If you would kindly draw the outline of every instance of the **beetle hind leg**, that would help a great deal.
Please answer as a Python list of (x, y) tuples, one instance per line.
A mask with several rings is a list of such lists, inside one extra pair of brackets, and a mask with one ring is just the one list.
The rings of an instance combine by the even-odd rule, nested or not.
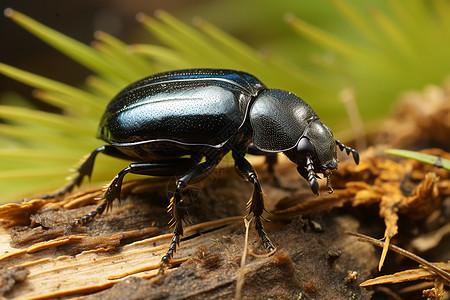
[(252, 197), (249, 201), (248, 206), (248, 215), (253, 214), (253, 218), (255, 219), (255, 228), (259, 235), (264, 246), (268, 252), (272, 252), (275, 248), (263, 228), (262, 219), (265, 219), (262, 215), (265, 210), (264, 205), (263, 193), (258, 179), (256, 173), (254, 169), (248, 161), (243, 157), (235, 157), (235, 169), (239, 176), (253, 184), (254, 188)]
[(81, 185), (82, 181), (85, 176), (91, 177), (93, 167), (95, 159), (98, 153), (104, 152), (111, 146), (101, 146), (93, 151), (83, 159), (81, 164), (77, 170), (78, 175), (72, 179), (71, 183), (59, 191), (52, 194), (45, 194), (38, 197), (44, 199), (53, 199), (64, 195), (71, 192), (74, 188)]
[(96, 209), (74, 222), (78, 224), (85, 224), (97, 216), (102, 214), (105, 210), (109, 210), (116, 199), (120, 201), (121, 188), (125, 175), (129, 173), (154, 176), (163, 175), (176, 175), (181, 173), (194, 164), (191, 159), (180, 158), (174, 160), (150, 162), (143, 162), (133, 163), (119, 172), (111, 182), (106, 186), (104, 196), (100, 199), (105, 199)]
[(114, 157), (122, 158), (126, 158), (126, 156), (118, 151), (114, 146), (108, 145), (103, 145), (93, 151), (82, 160), (80, 165), (77, 170), (77, 175), (72, 179), (70, 184), (66, 186), (62, 189), (52, 194), (45, 194), (35, 198), (45, 199), (53, 199), (64, 195), (71, 192), (76, 187), (80, 186), (85, 176), (89, 178), (91, 177), (92, 172), (95, 160), (98, 154), (101, 153)]

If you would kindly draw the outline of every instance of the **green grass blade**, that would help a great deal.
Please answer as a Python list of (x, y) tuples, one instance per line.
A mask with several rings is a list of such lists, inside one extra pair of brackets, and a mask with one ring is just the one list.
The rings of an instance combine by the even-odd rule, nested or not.
[(0, 183), (8, 182), (10, 184), (15, 181), (23, 182), (24, 181), (38, 181), (42, 178), (44, 178), (48, 181), (60, 182), (55, 185), (54, 184), (55, 188), (63, 185), (69, 173), (68, 169), (63, 168), (53, 167), (48, 168), (30, 169), (10, 170), (5, 172), (0, 170)]
[(387, 154), (394, 155), (402, 157), (416, 160), (421, 162), (439, 167), (441, 167), (449, 171), (450, 171), (450, 160), (442, 158), (441, 157), (432, 155), (408, 150), (396, 149), (389, 149), (384, 151)]
[(75, 136), (93, 136), (96, 129), (87, 127), (84, 121), (78, 119), (60, 115), (24, 108), (8, 106), (0, 106), (0, 117), (11, 122), (21, 124), (27, 124), (40, 127), (47, 127), (57, 131), (63, 132), (66, 134), (71, 134)]
[(386, 42), (394, 45), (393, 49), (397, 50), (401, 56), (401, 57), (406, 56), (410, 61), (414, 61), (415, 56), (412, 50), (413, 48), (409, 43), (408, 39), (405, 36), (405, 34), (398, 25), (384, 14), (379, 11), (375, 9), (372, 9), (372, 17), (378, 25), (380, 30), (382, 30), (387, 38)]
[(73, 164), (77, 162), (74, 159), (73, 153), (68, 152), (64, 152), (56, 150), (49, 150), (27, 149), (0, 149), (0, 156), (12, 160), (36, 160), (40, 162), (43, 162), (47, 161), (52, 163)]
[(96, 51), (90, 47), (52, 29), (8, 7), (4, 12), (6, 16), (11, 18), (11, 19), (34, 35), (74, 60), (95, 72), (103, 75), (114, 80), (124, 80), (122, 74), (109, 64), (111, 63)]
[(253, 69), (255, 73), (262, 73), (265, 71), (267, 72), (270, 67), (262, 60), (260, 55), (253, 49), (247, 45), (211, 24), (199, 18), (197, 18), (194, 23), (203, 33), (207, 34), (209, 38), (220, 44), (217, 46), (221, 49), (225, 49), (224, 52), (227, 52), (229, 56), (234, 57), (237, 62), (242, 65), (250, 69)]
[[(105, 100), (96, 96), (79, 89), (70, 86), (35, 74), (31, 73), (0, 63), (0, 73), (31, 86), (41, 89), (55, 92), (67, 96), (80, 106), (86, 107), (86, 110), (102, 110), (105, 106)], [(64, 107), (62, 101), (60, 103), (62, 108), (70, 110), (71, 103)]]
[(237, 64), (244, 70), (259, 76), (264, 82), (271, 83), (279, 87), (284, 86), (289, 90), (287, 82), (291, 82), (293, 86), (297, 87), (305, 84), (312, 85), (314, 82), (314, 78), (311, 74), (300, 69), (290, 63), (289, 66), (283, 64), (279, 58), (272, 54), (264, 56), (259, 53), (251, 47), (230, 35), (211, 24), (201, 19), (195, 19), (195, 25), (211, 39), (218, 43), (218, 47), (229, 56), (234, 58)]
[(191, 65), (188, 61), (183, 54), (178, 51), (172, 49), (159, 46), (155, 45), (145, 44), (135, 44), (130, 46), (130, 50), (136, 53), (138, 53), (151, 59), (160, 64), (169, 68), (178, 69), (187, 68), (191, 66)]
[(77, 151), (88, 151), (94, 148), (99, 143), (94, 137), (90, 138), (87, 137), (80, 141), (75, 142), (73, 137), (57, 135), (53, 132), (43, 130), (34, 126), (21, 126), (5, 124), (0, 124), (0, 136), (4, 137), (8, 136), (12, 139), (21, 141), (24, 146), (36, 148), (41, 147), (60, 149), (65, 149), (64, 151), (68, 150), (72, 152)]
[[(113, 98), (120, 90), (126, 86), (126, 84), (122, 86), (118, 86), (105, 79), (102, 77), (100, 77), (92, 75), (93, 76), (89, 76), (86, 80), (87, 85), (93, 93), (100, 95), (103, 98), (108, 100)], [(97, 115), (96, 119), (99, 119), (103, 111), (103, 108), (101, 111), (97, 111), (98, 117)], [(105, 102), (105, 106), (106, 108), (106, 104)]]
[(333, 50), (347, 57), (354, 59), (360, 59), (363, 52), (360, 48), (355, 45), (353, 45), (349, 42), (331, 34), (321, 29), (295, 17), (295, 16), (290, 14), (285, 17), (286, 22), (296, 31), (304, 36), (321, 45), (325, 47)]
[(436, 14), (439, 28), (442, 28), (442, 34), (445, 36), (446, 40), (450, 40), (450, 19), (448, 15), (449, 15), (450, 9), (450, 2), (446, 1), (438, 0), (433, 0), (432, 2), (434, 9), (435, 14)]
[(175, 49), (185, 54), (186, 55), (186, 59), (192, 67), (219, 67), (236, 68), (237, 66), (234, 60), (219, 49), (210, 41), (206, 40), (204, 36), (202, 36), (191, 28), (177, 21), (167, 13), (160, 11), (157, 13), (158, 21), (142, 14), (139, 17), (139, 21), (143, 22), (144, 27), (148, 30), (164, 43), (170, 47)]
[(58, 92), (41, 90), (37, 89), (32, 92), (33, 96), (38, 99), (44, 102), (52, 105), (61, 109), (63, 113), (69, 116), (76, 117), (82, 119), (96, 119), (100, 118), (101, 114), (101, 110), (94, 110), (93, 108), (86, 105), (80, 105), (75, 98), (74, 100), (70, 95), (59, 94)]
[(353, 25), (352, 27), (360, 32), (361, 36), (368, 40), (373, 44), (379, 46), (383, 44), (384, 42), (380, 37), (378, 33), (368, 21), (367, 23), (367, 19), (365, 15), (356, 9), (347, 1), (335, 0), (331, 0), (332, 4), (336, 7), (345, 18), (345, 20), (349, 22)]
[(104, 54), (105, 58), (109, 61), (109, 65), (114, 68), (116, 72), (119, 72), (124, 80), (116, 81), (114, 82), (119, 86), (131, 82), (135, 81), (144, 76), (135, 70), (137, 69), (132, 68), (126, 58), (124, 58), (120, 52), (115, 49), (110, 47), (102, 42), (97, 41), (92, 43), (93, 48), (95, 49), (100, 53)]
[(162, 10), (158, 10), (155, 14), (158, 20), (167, 25), (177, 33), (179, 39), (185, 45), (179, 50), (183, 50), (189, 47), (195, 51), (202, 54), (203, 60), (221, 64), (230, 68), (234, 68), (237, 66), (235, 60), (214, 43), (198, 31), (180, 21), (168, 13)]
[(140, 78), (148, 75), (154, 72), (154, 68), (147, 59), (135, 54), (130, 50), (128, 45), (114, 37), (104, 32), (95, 32), (95, 37), (112, 52), (113, 55), (119, 60), (122, 65), (127, 66), (131, 70)]
[(202, 55), (190, 48), (183, 44), (178, 37), (179, 35), (173, 30), (169, 29), (164, 25), (152, 18), (142, 13), (138, 15), (138, 21), (142, 23), (145, 29), (158, 38), (159, 40), (173, 48), (178, 49), (183, 49), (183, 52), (190, 57), (191, 64), (195, 64), (195, 62), (202, 60)]

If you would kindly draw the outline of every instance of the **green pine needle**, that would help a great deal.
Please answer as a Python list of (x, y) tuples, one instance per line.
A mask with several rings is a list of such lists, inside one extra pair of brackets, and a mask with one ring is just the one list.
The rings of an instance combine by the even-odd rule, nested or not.
[(417, 161), (443, 168), (449, 171), (450, 171), (450, 160), (437, 156), (408, 150), (396, 149), (389, 149), (384, 151), (387, 154), (394, 155), (406, 158), (417, 160)]
[[(276, 46), (285, 47), (283, 56), (270, 49), (259, 51), (200, 18), (194, 19), (194, 26), (189, 26), (165, 11), (158, 11), (154, 18), (140, 13), (138, 20), (151, 36), (160, 40), (157, 44), (144, 43), (129, 45), (104, 32), (97, 32), (92, 47), (81, 43), (9, 8), (4, 11), (6, 16), (43, 41), (90, 70), (91, 74), (82, 88), (74, 87), (0, 63), (0, 73), (36, 88), (33, 96), (61, 110), (61, 115), (10, 105), (20, 101), (9, 95), (9, 104), (0, 106), (0, 144), (0, 192), (0, 203), (54, 190), (64, 185), (70, 169), (84, 156), (103, 143), (95, 138), (99, 119), (110, 99), (129, 83), (155, 73), (174, 69), (206, 67), (237, 69), (254, 74), (270, 87), (288, 90), (306, 99), (334, 132), (350, 127), (343, 102), (338, 100), (340, 91), (351, 89), (355, 95), (363, 120), (381, 119), (390, 109), (391, 104), (401, 92), (407, 89), (420, 89), (428, 83), (439, 84), (449, 72), (450, 58), (447, 52), (450, 47), (450, 5), (446, 1), (434, 0), (425, 2), (420, 0), (403, 1), (383, 0), (368, 9), (349, 0), (331, 0), (332, 6), (327, 6), (333, 19), (331, 24), (345, 24), (349, 28), (340, 32), (326, 29), (320, 24), (316, 25), (288, 13), (285, 19), (292, 30), (290, 41)], [(127, 162), (99, 155), (92, 181), (109, 181)], [(311, 55), (297, 55), (298, 37), (313, 42)], [(276, 25), (264, 23), (254, 29), (260, 39), (264, 41), (264, 28)], [(262, 14), (265, 8), (270, 14), (274, 8), (272, 3), (260, 2)], [(298, 1), (291, 0), (285, 5), (298, 6)], [(321, 20), (320, 16), (311, 16), (310, 20)]]

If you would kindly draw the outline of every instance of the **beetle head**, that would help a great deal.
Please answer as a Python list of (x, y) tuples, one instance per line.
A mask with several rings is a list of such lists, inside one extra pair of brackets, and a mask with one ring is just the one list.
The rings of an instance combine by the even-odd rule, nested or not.
[(315, 173), (323, 173), (329, 170), (336, 169), (338, 165), (336, 144), (330, 129), (318, 119), (314, 119), (309, 125), (303, 136), (299, 140), (296, 147), (285, 152), (289, 159), (300, 166), (306, 166), (306, 157), (309, 156), (313, 162)]
[(249, 113), (250, 122), (253, 132), (252, 141), (255, 148), (263, 152), (283, 152), (292, 161), (298, 165), (298, 171), (304, 178), (308, 180), (314, 193), (318, 193), (318, 184), (316, 180), (316, 173), (323, 173), (325, 177), (330, 176), (331, 170), (336, 169), (338, 164), (336, 152), (337, 145), (330, 130), (319, 118), (312, 108), (304, 101), (297, 96), (287, 91), (275, 89), (268, 89), (260, 92), (251, 105)]
[(327, 176), (327, 186), (332, 193), (332, 189), (329, 185), (329, 177), (331, 174), (331, 170), (336, 169), (338, 165), (337, 157), (336, 144), (330, 129), (317, 118), (310, 123), (304, 134), (299, 140), (296, 147), (285, 152), (289, 159), (298, 165), (297, 170), (305, 179), (309, 181), (312, 191), (316, 194), (318, 194), (318, 184), (316, 178), (317, 177), (316, 173), (323, 173), (326, 178)]
[[(338, 165), (337, 156), (337, 149), (336, 144), (331, 131), (320, 119), (312, 121), (309, 126), (304, 136), (304, 137), (308, 138), (311, 143), (315, 149), (315, 154), (321, 165), (323, 170), (331, 170), (336, 169)], [(296, 148), (299, 148), (300, 141)]]

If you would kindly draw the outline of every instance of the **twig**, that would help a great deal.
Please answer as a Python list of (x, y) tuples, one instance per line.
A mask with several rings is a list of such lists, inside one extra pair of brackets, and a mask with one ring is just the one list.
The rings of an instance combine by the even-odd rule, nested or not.
[[(450, 282), (450, 273), (447, 272), (439, 268), (422, 258), (406, 250), (394, 245), (389, 244), (389, 249), (398, 253), (417, 262), (422, 265), (423, 265), (431, 272), (437, 275)], [(351, 235), (357, 237), (359, 241), (366, 242), (377, 246), (383, 248), (385, 242), (370, 237), (362, 234), (350, 232), (346, 232), (346, 234)]]
[(237, 274), (237, 279), (235, 295), (234, 299), (236, 300), (240, 300), (242, 295), (241, 294), (245, 279), (244, 277), (245, 275), (245, 267), (247, 252), (248, 241), (250, 222), (251, 224), (252, 219), (251, 218), (249, 222), (245, 217), (244, 219), (244, 223), (246, 228), (244, 246), (243, 252), (242, 254), (240, 267)]

